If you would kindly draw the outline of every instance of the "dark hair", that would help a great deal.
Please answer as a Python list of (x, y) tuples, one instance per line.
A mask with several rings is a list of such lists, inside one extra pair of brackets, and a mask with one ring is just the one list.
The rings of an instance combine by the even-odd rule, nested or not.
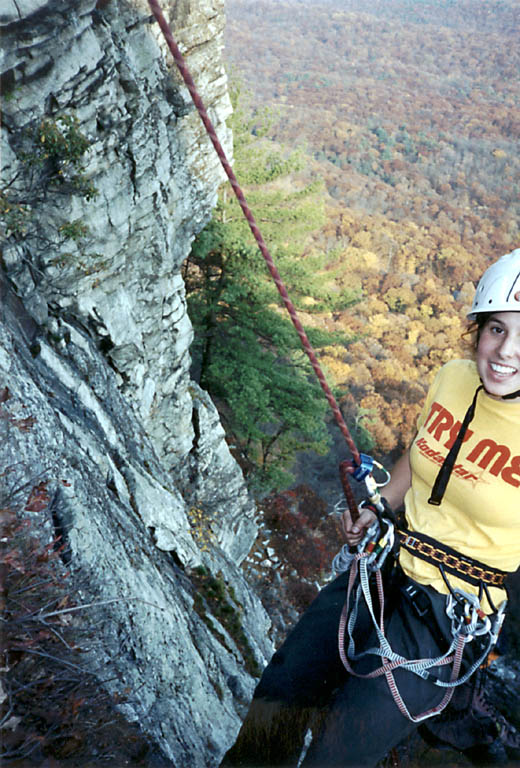
[(478, 313), (475, 318), (476, 332), (477, 333), (476, 337), (475, 346), (477, 346), (483, 329), (487, 322), (491, 319), (492, 313)]
[(480, 312), (482, 313), (476, 313), (466, 331), (462, 334), (462, 338), (465, 339), (469, 336), (473, 336), (471, 342), (474, 352), (477, 349), (481, 334), (484, 327), (491, 317), (493, 313)]

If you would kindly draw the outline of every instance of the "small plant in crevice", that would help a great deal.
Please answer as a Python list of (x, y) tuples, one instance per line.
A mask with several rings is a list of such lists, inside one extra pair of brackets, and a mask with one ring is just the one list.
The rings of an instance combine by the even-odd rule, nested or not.
[(65, 192), (79, 195), (88, 201), (97, 195), (97, 191), (90, 183), (85, 174), (85, 155), (90, 145), (90, 140), (80, 131), (78, 118), (71, 114), (63, 114), (55, 118), (44, 118), (26, 132), (28, 147), (20, 153), (25, 165), (34, 170), (35, 185), (39, 187), (41, 192), (47, 192), (53, 188), (66, 187)]
[(242, 611), (237, 603), (233, 589), (226, 583), (221, 573), (214, 577), (205, 567), (199, 566), (191, 573), (191, 578), (196, 590), (194, 594), (194, 609), (201, 619), (212, 632), (218, 634), (219, 642), (226, 646), (225, 638), (217, 632), (214, 625), (207, 615), (208, 610), (214, 616), (230, 635), (242, 654), (247, 671), (253, 676), (259, 676), (260, 670), (242, 625)]
[(210, 526), (211, 519), (199, 504), (190, 507), (188, 511), (188, 520), (192, 534), (198, 546), (201, 551), (209, 551), (216, 543), (216, 538)]
[[(98, 191), (86, 174), (86, 157), (91, 141), (81, 132), (78, 118), (74, 115), (66, 113), (53, 117), (45, 117), (34, 122), (27, 127), (16, 131), (11, 136), (11, 146), (20, 161), (18, 170), (0, 190), (0, 240), (8, 250), (13, 248), (21, 260), (29, 265), (33, 279), (37, 282), (41, 280), (44, 261), (55, 265), (64, 266), (72, 262), (70, 255), (64, 253), (64, 246), (70, 244), (75, 253), (75, 262), (78, 268), (87, 273), (102, 266), (97, 254), (93, 254), (96, 261), (91, 265), (92, 254), (88, 253), (89, 228), (81, 217), (65, 221), (61, 212), (71, 198), (76, 197), (88, 202), (97, 196)], [(45, 209), (48, 215), (42, 215)]]
[(63, 234), (64, 237), (69, 238), (75, 241), (79, 241), (85, 238), (88, 233), (88, 229), (81, 219), (76, 219), (76, 220), (60, 225), (59, 232)]

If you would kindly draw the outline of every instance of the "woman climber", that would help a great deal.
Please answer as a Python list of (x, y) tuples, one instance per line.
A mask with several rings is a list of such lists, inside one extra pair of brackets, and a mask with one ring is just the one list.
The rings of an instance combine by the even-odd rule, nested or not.
[[(265, 669), (238, 737), (222, 764), (228, 766), (373, 766), (420, 724), (433, 724), (454, 696), (461, 701), (461, 691), (473, 690), (466, 700), (469, 706), (474, 695), (474, 679), (498, 637), (506, 603), (505, 578), (520, 565), (520, 518), (518, 511), (520, 476), (520, 252), (520, 248), (496, 261), (481, 277), (469, 316), (475, 333), (475, 361), (457, 359), (444, 365), (435, 378), (418, 421), (418, 432), (408, 452), (397, 462), (380, 504), (362, 503), (356, 522), (345, 512), (345, 530), (347, 545), (335, 560), (336, 579), (322, 589)], [(500, 736), (509, 757), (520, 759), (520, 737), (512, 728)]]

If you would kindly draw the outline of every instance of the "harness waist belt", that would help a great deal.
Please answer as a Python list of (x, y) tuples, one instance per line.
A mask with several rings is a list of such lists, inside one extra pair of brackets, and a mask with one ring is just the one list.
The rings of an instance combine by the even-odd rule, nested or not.
[(503, 587), (505, 580), (509, 574), (503, 571), (489, 566), (462, 554), (455, 550), (446, 546), (434, 539), (423, 534), (406, 530), (398, 530), (397, 533), (401, 546), (415, 556), (437, 566), (442, 566), (448, 572), (476, 586), (482, 582), (489, 586), (498, 587)]

